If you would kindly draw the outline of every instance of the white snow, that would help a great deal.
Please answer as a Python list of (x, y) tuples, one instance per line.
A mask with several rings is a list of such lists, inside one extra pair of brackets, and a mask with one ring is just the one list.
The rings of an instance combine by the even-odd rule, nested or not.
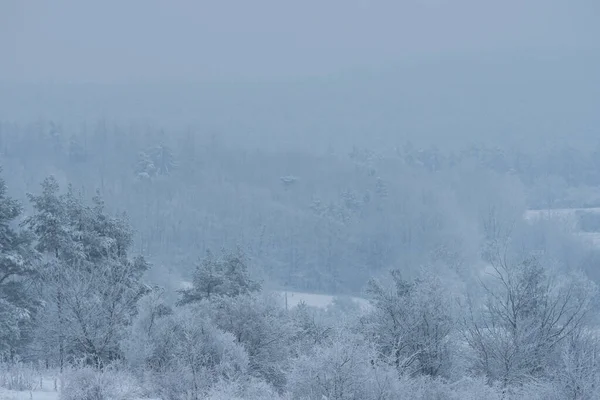
[[(26, 364), (20, 364), (12, 365), (3, 363), (0, 367), (0, 400), (55, 400), (60, 398), (56, 389), (59, 385), (58, 377), (52, 373), (47, 371), (43, 372)], [(19, 382), (19, 387), (28, 389), (20, 390), (9, 390), (8, 388), (14, 389), (17, 381)]]
[(564, 217), (569, 218), (574, 216), (578, 212), (584, 212), (595, 213), (600, 214), (600, 206), (595, 208), (574, 208), (552, 209), (535, 209), (527, 210), (524, 214), (524, 220), (533, 220), (542, 218), (557, 217)]
[(581, 238), (585, 242), (594, 247), (600, 247), (600, 232), (587, 232), (579, 231), (576, 227), (576, 212), (584, 212), (600, 214), (600, 208), (567, 208), (565, 209), (549, 209), (527, 210), (523, 216), (526, 221), (533, 221), (546, 218), (555, 218), (562, 219), (564, 223), (570, 226), (574, 234)]
[(600, 247), (600, 232), (578, 232), (577, 235), (592, 246), (596, 247)]
[(37, 390), (31, 391), (14, 391), (0, 388), (0, 399), (3, 400), (58, 400), (59, 396), (58, 392), (54, 391)]
[[(287, 293), (287, 302), (289, 309), (297, 306), (302, 302), (311, 307), (326, 308), (332, 305), (336, 296), (330, 295), (309, 293), (305, 292), (285, 291), (279, 291), (277, 292), (285, 298)], [(351, 300), (359, 305), (362, 310), (368, 310), (370, 306), (369, 301), (363, 298), (357, 297), (347, 297)]]

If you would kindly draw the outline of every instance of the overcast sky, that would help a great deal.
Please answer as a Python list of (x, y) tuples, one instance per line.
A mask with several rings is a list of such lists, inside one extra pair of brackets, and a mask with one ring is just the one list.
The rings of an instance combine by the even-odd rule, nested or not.
[(276, 79), (330, 74), (360, 68), (378, 68), (421, 58), (444, 58), (456, 55), (518, 51), (583, 52), (597, 52), (600, 45), (600, 2), (596, 0), (403, 0), (388, 1), (348, 0), (307, 0), (297, 1), (238, 0), (190, 1), (176, 0), (70, 0), (0, 0), (0, 82), (151, 82)]

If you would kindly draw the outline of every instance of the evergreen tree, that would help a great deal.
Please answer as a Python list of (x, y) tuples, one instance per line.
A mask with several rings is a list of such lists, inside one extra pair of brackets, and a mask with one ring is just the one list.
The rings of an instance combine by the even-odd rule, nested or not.
[(139, 179), (150, 179), (156, 175), (156, 167), (151, 157), (145, 152), (140, 152), (137, 158), (135, 168), (135, 173)]
[(72, 294), (75, 299), (80, 300), (73, 303), (71, 311), (75, 317), (76, 327), (83, 338), (78, 338), (79, 351), (96, 364), (100, 365), (120, 355), (119, 344), (127, 326), (135, 313), (137, 302), (148, 289), (142, 282), (143, 275), (148, 268), (146, 261), (141, 257), (130, 259), (127, 254), (133, 242), (133, 232), (124, 218), (114, 218), (106, 214), (102, 200), (98, 194), (94, 199), (94, 207), (85, 207), (83, 215), (87, 219), (82, 224), (84, 228), (81, 239), (86, 257), (86, 268), (79, 270), (79, 280)]
[[(36, 237), (35, 249), (42, 255), (42, 263), (40, 271), (40, 277), (43, 284), (41, 289), (47, 304), (43, 318), (52, 323), (44, 334), (43, 346), (52, 349), (57, 349), (58, 364), (61, 372), (64, 368), (66, 351), (65, 346), (66, 323), (65, 310), (65, 292), (68, 285), (67, 280), (69, 276), (66, 272), (66, 267), (82, 259), (82, 253), (71, 237), (69, 229), (64, 196), (59, 193), (59, 185), (55, 178), (51, 176), (42, 181), (42, 193), (38, 195), (28, 194), (29, 199), (36, 213), (26, 219), (24, 224)], [(51, 303), (52, 313), (48, 311)]]
[(22, 212), (21, 204), (17, 201), (8, 196), (4, 180), (0, 178), (0, 356), (7, 356), (11, 359), (19, 349), (19, 347), (26, 335), (25, 331), (29, 326), (30, 315), (34, 310), (34, 302), (24, 284), (36, 274), (32, 264), (35, 254), (32, 248), (31, 236), (24, 232), (20, 232), (15, 229), (14, 225)]
[(207, 299), (217, 296), (233, 297), (258, 291), (261, 289), (261, 285), (250, 278), (247, 268), (246, 260), (241, 252), (231, 253), (225, 253), (219, 258), (215, 258), (209, 250), (206, 257), (197, 267), (194, 275), (192, 288), (180, 291), (182, 296), (178, 304), (182, 305)]
[(25, 222), (37, 236), (37, 249), (45, 255), (42, 271), (42, 294), (47, 304), (43, 317), (39, 319), (40, 344), (58, 347), (58, 362), (61, 368), (69, 359), (84, 358), (95, 365), (100, 366), (119, 355), (118, 344), (126, 326), (135, 312), (137, 300), (147, 291), (141, 280), (148, 266), (143, 258), (129, 259), (128, 251), (132, 243), (132, 231), (124, 218), (115, 218), (106, 214), (103, 201), (98, 194), (93, 200), (93, 206), (86, 206), (70, 187), (66, 194), (59, 194), (59, 186), (54, 178), (47, 178), (42, 185), (42, 195), (30, 197), (36, 212)]
[(172, 151), (169, 147), (164, 144), (160, 144), (152, 149), (150, 153), (151, 158), (156, 169), (157, 175), (170, 175), (171, 171), (177, 167), (176, 161)]

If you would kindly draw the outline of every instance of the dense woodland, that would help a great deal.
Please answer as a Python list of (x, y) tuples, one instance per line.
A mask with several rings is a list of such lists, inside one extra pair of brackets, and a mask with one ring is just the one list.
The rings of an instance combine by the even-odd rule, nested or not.
[[(31, 210), (25, 194), (37, 192), (43, 179), (52, 174), (64, 189), (70, 185), (85, 198), (92, 198), (98, 189), (111, 212), (126, 212), (134, 230), (135, 250), (157, 266), (152, 273), (173, 275), (167, 280), (189, 279), (197, 259), (210, 249), (242, 247), (264, 279), (299, 290), (359, 294), (370, 276), (394, 267), (413, 272), (425, 264), (444, 264), (456, 271), (480, 267), (482, 249), (499, 237), (521, 234), (536, 227), (523, 226), (520, 220), (526, 209), (597, 206), (600, 153), (592, 147), (585, 151), (559, 145), (532, 154), (515, 149), (486, 146), (466, 146), (464, 150), (452, 151), (401, 144), (382, 153), (353, 147), (309, 153), (264, 151), (258, 142), (254, 148), (228, 145), (217, 135), (188, 130), (169, 131), (143, 126), (118, 126), (103, 120), (70, 131), (62, 129), (59, 123), (38, 121), (29, 125), (1, 124), (0, 129), (0, 152), (7, 182), (13, 195), (24, 203), (26, 216)], [(560, 229), (545, 229), (545, 237), (561, 235)], [(593, 220), (587, 217), (581, 227), (593, 230)], [(541, 241), (534, 250), (551, 250)]]
[[(576, 236), (575, 230), (596, 231), (595, 216), (583, 214), (575, 227), (556, 217), (527, 222), (523, 217), (527, 209), (595, 207), (600, 204), (600, 148), (581, 150), (558, 144), (535, 152), (473, 144), (461, 150), (420, 148), (404, 142), (384, 152), (354, 147), (311, 152), (268, 151), (225, 143), (220, 136), (191, 130), (165, 130), (139, 125), (125, 126), (102, 120), (70, 130), (55, 122), (41, 120), (30, 124), (0, 124), (0, 162), (3, 168), (0, 189), (0, 350), (4, 364), (35, 363), (60, 373), (63, 399), (153, 398), (172, 399), (597, 399), (600, 395), (600, 381), (597, 292), (599, 251)], [(327, 308), (287, 307), (279, 290), (333, 294), (337, 300)], [(371, 306), (361, 308), (346, 295), (366, 298)]]

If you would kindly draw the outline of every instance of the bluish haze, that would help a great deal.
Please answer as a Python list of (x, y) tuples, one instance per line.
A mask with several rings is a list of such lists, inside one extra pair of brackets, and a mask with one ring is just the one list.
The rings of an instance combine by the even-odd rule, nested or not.
[(596, 23), (600, 5), (590, 0), (576, 2), (531, 0), (526, 2), (511, 0), (499, 2), (467, 0), (449, 1), (444, 0), (370, 1), (349, 0), (289, 2), (271, 1), (139, 1), (37, 1), (25, 2), (11, 0), (2, 2), (3, 49), (2, 79), (11, 81), (68, 83), (193, 82), (244, 80), (270, 80), (331, 74), (362, 68), (379, 68), (406, 62), (423, 62), (444, 63), (446, 59), (472, 55), (493, 55), (510, 62), (511, 53), (543, 52), (571, 58), (574, 52), (593, 52), (598, 50), (599, 27)]
[(0, 5), (2, 21), (0, 79), (4, 86), (0, 97), (0, 117), (7, 119), (55, 118), (79, 121), (89, 118), (147, 121), (169, 127), (192, 125), (231, 138), (234, 142), (250, 145), (256, 141), (271, 147), (322, 149), (330, 145), (346, 149), (350, 143), (388, 148), (408, 140), (449, 145), (476, 140), (537, 146), (535, 140), (583, 142), (598, 135), (600, 97), (599, 27), (596, 23), (600, 5), (592, 1), (567, 2), (561, 1), (357, 1), (324, 2), (230, 1), (211, 2), (177, 1), (32, 2), (6, 1)]
[(61, 400), (429, 400), (434, 399), (539, 400), (600, 400), (600, 33), (598, 0), (513, 0), (280, 1), (0, 0), (0, 399)]

